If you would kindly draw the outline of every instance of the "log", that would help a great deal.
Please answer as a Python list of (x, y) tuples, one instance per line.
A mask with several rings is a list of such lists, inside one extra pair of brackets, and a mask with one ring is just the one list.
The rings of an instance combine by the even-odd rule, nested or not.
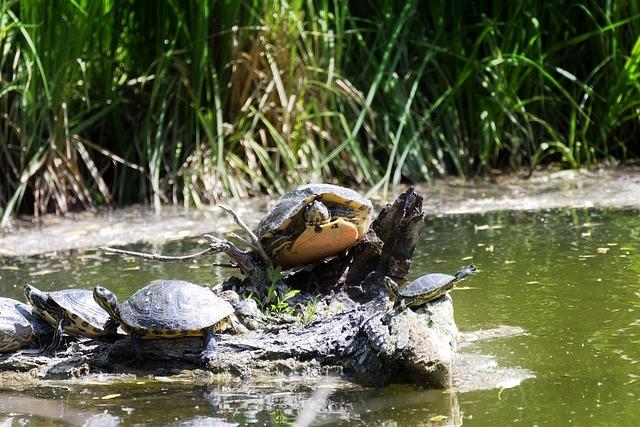
[(227, 280), (220, 295), (235, 305), (239, 326), (218, 334), (218, 353), (216, 358), (204, 366), (198, 365), (197, 359), (203, 344), (198, 337), (143, 341), (144, 365), (137, 367), (130, 340), (126, 338), (112, 343), (81, 339), (71, 343), (62, 354), (51, 356), (32, 350), (0, 356), (0, 381), (78, 378), (94, 373), (149, 375), (170, 375), (191, 372), (194, 378), (213, 376), (251, 377), (262, 373), (315, 376), (331, 371), (345, 375), (360, 383), (382, 385), (392, 382), (410, 382), (436, 388), (450, 387), (458, 333), (454, 320), (451, 297), (446, 295), (417, 309), (394, 307), (380, 283), (385, 275), (401, 283), (408, 273), (425, 215), (422, 209), (422, 198), (410, 188), (392, 204), (385, 207), (373, 223), (366, 238), (346, 254), (290, 273), (282, 281), (281, 286), (301, 290), (291, 303), (304, 303), (319, 296), (326, 312), (317, 314), (312, 322), (304, 323), (287, 317), (271, 318), (247, 310), (247, 301), (239, 297), (247, 292), (255, 292), (263, 283), (257, 284), (250, 279), (265, 280), (250, 251), (241, 251), (216, 241), (211, 243), (226, 253), (240, 255), (234, 261), (248, 270), (247, 278)]
[(393, 308), (383, 297), (354, 309), (307, 324), (294, 323), (283, 327), (270, 327), (237, 335), (223, 333), (218, 336), (218, 356), (204, 367), (197, 362), (202, 343), (199, 338), (180, 338), (168, 340), (149, 340), (143, 342), (144, 365), (136, 366), (134, 351), (128, 338), (110, 344), (82, 338), (71, 345), (63, 355), (49, 356), (33, 350), (0, 356), (0, 381), (4, 382), (19, 372), (25, 373), (29, 378), (46, 380), (76, 378), (95, 373), (146, 375), (170, 375), (186, 370), (198, 370), (199, 375), (218, 375), (248, 378), (266, 373), (277, 374), (315, 376), (328, 371), (347, 374), (356, 381), (364, 384), (383, 385), (392, 382), (413, 382), (437, 388), (445, 388), (450, 385), (457, 331), (452, 319), (452, 305), (449, 297), (444, 297), (415, 312), (409, 309), (396, 314)]

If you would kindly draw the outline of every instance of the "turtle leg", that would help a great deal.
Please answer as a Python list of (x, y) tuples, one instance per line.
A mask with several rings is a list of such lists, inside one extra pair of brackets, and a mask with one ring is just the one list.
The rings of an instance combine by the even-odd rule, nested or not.
[(118, 330), (120, 323), (112, 319), (108, 319), (104, 324), (102, 328), (108, 335), (103, 336), (98, 339), (108, 342), (114, 342), (122, 338), (122, 335), (118, 335)]
[(401, 298), (395, 302), (391, 310), (389, 311), (394, 315), (398, 315), (406, 310), (407, 307), (405, 298)]
[(203, 337), (203, 349), (199, 358), (200, 363), (205, 364), (205, 365), (215, 359), (217, 351), (217, 345), (213, 326), (204, 330)]
[(116, 335), (117, 334), (117, 330), (120, 324), (111, 318), (107, 320), (103, 326), (103, 329), (107, 332), (111, 334)]
[(116, 334), (119, 323), (115, 322), (114, 320), (110, 318), (104, 323), (103, 328), (106, 331), (110, 333)]
[(142, 338), (139, 333), (132, 333), (130, 337), (132, 346), (134, 351), (135, 359), (135, 364), (138, 368), (142, 367), (143, 363), (143, 358), (142, 343), (141, 345)]
[(64, 326), (66, 326), (66, 319), (62, 317), (58, 322), (55, 329), (53, 337), (49, 345), (44, 348), (44, 352), (55, 356), (62, 343), (62, 337), (64, 330)]

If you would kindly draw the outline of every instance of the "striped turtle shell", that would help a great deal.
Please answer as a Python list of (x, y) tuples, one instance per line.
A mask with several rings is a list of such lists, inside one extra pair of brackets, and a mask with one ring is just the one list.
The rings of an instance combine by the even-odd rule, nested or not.
[(202, 335), (202, 331), (221, 322), (234, 312), (233, 307), (227, 302), (218, 297), (208, 288), (184, 281), (178, 280), (164, 280), (153, 282), (134, 293), (129, 299), (119, 305), (120, 317), (123, 323), (123, 328), (128, 331), (134, 330), (146, 338), (160, 337), (174, 335)]
[(108, 313), (97, 304), (93, 298), (93, 291), (82, 289), (67, 289), (45, 293), (49, 299), (48, 303), (52, 309), (42, 309), (36, 308), (40, 315), (51, 325), (56, 327), (60, 319), (59, 308), (64, 310), (64, 316), (67, 320), (64, 330), (69, 334), (94, 338), (112, 336), (114, 332), (105, 330), (104, 326), (109, 318)]
[(439, 273), (432, 273), (424, 275), (409, 283), (399, 290), (399, 295), (403, 298), (416, 299), (422, 302), (427, 302), (443, 295), (454, 287), (455, 283), (476, 272), (476, 267), (473, 265), (468, 265), (463, 267), (454, 275)]
[(53, 330), (41, 316), (30, 306), (9, 298), (0, 297), (0, 353), (10, 352), (34, 345), (38, 345), (43, 341), (48, 340), (53, 334)]
[(400, 295), (407, 298), (424, 295), (443, 293), (450, 289), (449, 285), (457, 278), (449, 274), (435, 273), (424, 275), (404, 286), (400, 291)]
[[(278, 259), (280, 252), (285, 248), (289, 248), (305, 230), (304, 212), (306, 207), (315, 201), (319, 201), (327, 207), (331, 213), (332, 220), (339, 218), (343, 219), (354, 225), (357, 231), (357, 237), (353, 243), (363, 238), (366, 233), (371, 222), (372, 212), (372, 205), (370, 201), (351, 189), (329, 184), (318, 183), (299, 186), (285, 194), (272, 206), (259, 223), (256, 232), (265, 251), (271, 257), (275, 264), (279, 264)], [(340, 247), (336, 253), (344, 249)]]

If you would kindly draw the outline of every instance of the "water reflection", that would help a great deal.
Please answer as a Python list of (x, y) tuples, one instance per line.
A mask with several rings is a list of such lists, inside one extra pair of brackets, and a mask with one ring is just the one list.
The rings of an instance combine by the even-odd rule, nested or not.
[[(120, 419), (105, 412), (100, 412), (96, 410), (84, 410), (73, 406), (61, 400), (45, 399), (37, 398), (22, 394), (0, 392), (0, 414), (12, 414), (4, 418), (0, 418), (0, 425), (10, 426), (15, 424), (20, 425), (27, 423), (30, 425), (37, 425), (39, 420), (45, 423), (45, 420), (60, 422), (67, 425), (93, 427), (109, 427), (119, 425)], [(35, 416), (35, 420), (31, 419)]]
[[(638, 368), (640, 349), (640, 216), (637, 210), (620, 211), (572, 209), (542, 212), (492, 213), (477, 215), (429, 217), (413, 263), (412, 278), (428, 272), (454, 272), (463, 264), (475, 263), (482, 271), (453, 292), (456, 320), (461, 331), (475, 331), (503, 325), (519, 326), (528, 332), (505, 339), (484, 341), (473, 346), (473, 351), (490, 356), (498, 366), (528, 369), (536, 375), (518, 386), (479, 390), (453, 394), (404, 386), (371, 389), (340, 382), (315, 417), (315, 424), (466, 425), (563, 424), (591, 425), (596, 424), (629, 425), (640, 417), (640, 372)], [(114, 385), (64, 384), (65, 404), (92, 413), (106, 412), (126, 424), (202, 425), (212, 423), (289, 425), (294, 422), (322, 380), (313, 377), (307, 384), (289, 383), (285, 379), (196, 386), (145, 380)], [(214, 260), (205, 258), (189, 264), (165, 264), (108, 256), (91, 251), (0, 259), (0, 295), (21, 299), (20, 288), (28, 280), (47, 290), (104, 284), (124, 299), (149, 280), (177, 277), (199, 283), (219, 284), (231, 272), (208, 265)], [(158, 246), (146, 244), (129, 245), (128, 249), (148, 252), (185, 253), (200, 247), (197, 237)], [(23, 395), (55, 401), (61, 396), (38, 388)], [(105, 400), (100, 397), (121, 393), (121, 397)]]
[[(60, 390), (39, 390), (40, 398), (24, 394), (1, 394), (0, 413), (10, 414), (4, 421), (21, 423), (28, 416), (32, 425), (41, 419), (48, 426), (52, 420), (56, 424), (95, 426), (136, 425), (146, 424), (183, 426), (222, 425), (344, 425), (378, 423), (386, 421), (410, 422), (414, 425), (462, 425), (459, 403), (455, 394), (404, 386), (395, 386), (384, 389), (360, 388), (340, 380), (331, 380), (335, 392), (313, 410), (312, 417), (303, 420), (298, 417), (309, 405), (309, 399), (318, 385), (293, 385), (283, 388), (283, 384), (276, 382), (256, 384), (171, 387), (148, 380), (144, 386), (127, 384), (106, 388), (90, 386)], [(103, 393), (120, 391), (120, 396), (113, 398)], [(327, 382), (319, 379), (318, 384)]]

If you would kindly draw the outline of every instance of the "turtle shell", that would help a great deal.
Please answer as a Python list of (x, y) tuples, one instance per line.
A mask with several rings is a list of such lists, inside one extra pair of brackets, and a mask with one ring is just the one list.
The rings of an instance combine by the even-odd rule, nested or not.
[(451, 275), (439, 273), (430, 273), (422, 276), (404, 286), (400, 291), (400, 295), (405, 298), (420, 297), (428, 297), (432, 295), (439, 295), (452, 288), (454, 282), (456, 277)]
[(257, 234), (265, 250), (270, 257), (277, 258), (277, 252), (282, 248), (283, 242), (292, 243), (305, 231), (304, 216), (304, 208), (317, 199), (327, 206), (332, 213), (332, 220), (336, 218), (342, 218), (354, 224), (358, 232), (357, 240), (362, 239), (366, 233), (371, 221), (372, 205), (370, 201), (351, 189), (329, 184), (306, 184), (298, 187), (283, 195), (269, 210), (260, 222), (257, 228)]
[(128, 300), (119, 305), (120, 317), (124, 328), (129, 331), (134, 330), (145, 338), (164, 337), (174, 335), (201, 335), (204, 329), (214, 326), (232, 314), (234, 310), (230, 304), (217, 296), (208, 288), (184, 281), (178, 280), (163, 280), (153, 282), (134, 293)]
[[(109, 317), (108, 313), (95, 302), (92, 291), (83, 289), (68, 289), (48, 293), (49, 298), (66, 311), (66, 316), (69, 321), (64, 329), (68, 334), (79, 335), (93, 338), (110, 335), (114, 334), (103, 329)], [(41, 314), (51, 325), (56, 326), (59, 320), (54, 318), (50, 313), (46, 312)]]
[(53, 330), (37, 312), (30, 306), (9, 298), (0, 297), (0, 353), (6, 352), (10, 352), (39, 343), (39, 339), (53, 334)]

